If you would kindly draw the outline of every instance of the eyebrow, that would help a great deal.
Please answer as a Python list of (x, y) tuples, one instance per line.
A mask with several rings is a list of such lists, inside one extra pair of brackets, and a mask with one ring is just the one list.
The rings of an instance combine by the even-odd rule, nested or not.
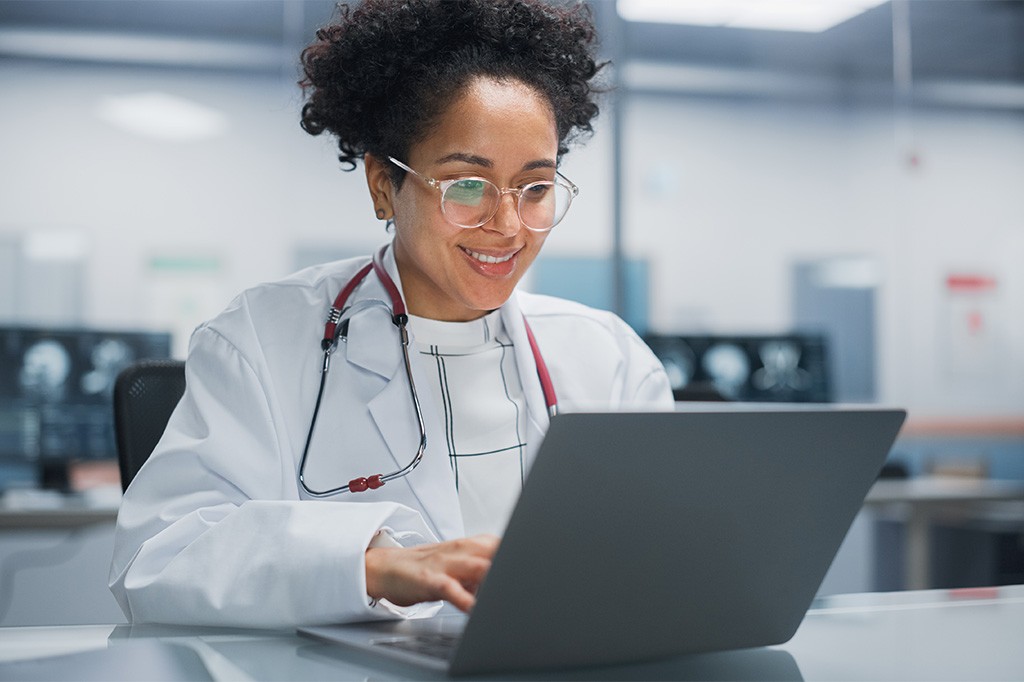
[(436, 163), (441, 164), (453, 162), (463, 162), (488, 168), (492, 168), (494, 163), (490, 160), (480, 156), (459, 152), (455, 152), (437, 159)]
[[(476, 155), (458, 152), (455, 152), (444, 156), (436, 160), (436, 164), (441, 164), (453, 162), (462, 162), (480, 166), (488, 169), (493, 168), (494, 164), (490, 159)], [(523, 172), (540, 168), (555, 168), (556, 164), (553, 160), (545, 159), (538, 159), (526, 163), (522, 168)]]
[(534, 170), (540, 168), (556, 168), (556, 164), (553, 160), (545, 159), (539, 159), (526, 163), (523, 168), (524, 171)]

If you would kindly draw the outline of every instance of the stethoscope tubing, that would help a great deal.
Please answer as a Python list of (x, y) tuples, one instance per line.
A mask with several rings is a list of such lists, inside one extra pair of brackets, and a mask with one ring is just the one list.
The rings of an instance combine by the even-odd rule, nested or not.
[[(359, 492), (379, 488), (387, 482), (407, 475), (419, 465), (424, 455), (427, 441), (425, 424), (414, 380), (409, 353), (408, 314), (397, 286), (384, 267), (383, 258), (388, 246), (384, 245), (373, 257), (371, 262), (362, 267), (341, 290), (330, 308), (321, 345), (323, 356), (318, 392), (299, 467), (298, 481), (305, 492), (314, 497), (326, 497), (346, 492)], [(305, 479), (305, 469), (330, 367), (330, 358), (341, 339), (347, 338), (348, 319), (362, 308), (378, 304), (387, 307), (387, 303), (379, 300), (366, 301), (352, 306), (346, 305), (350, 296), (372, 269), (391, 298), (390, 310), (393, 322), (398, 329), (403, 360), (420, 437), (416, 453), (406, 466), (390, 473), (354, 478), (344, 485), (324, 490), (312, 489)], [(549, 414), (553, 418), (557, 413), (557, 399), (547, 366), (542, 357), (534, 335), (524, 315), (523, 320)]]

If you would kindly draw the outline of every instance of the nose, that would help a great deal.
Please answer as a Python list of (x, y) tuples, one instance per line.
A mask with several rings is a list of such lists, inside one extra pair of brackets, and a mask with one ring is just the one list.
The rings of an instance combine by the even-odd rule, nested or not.
[(497, 232), (505, 236), (515, 236), (522, 228), (518, 210), (518, 196), (512, 192), (503, 192), (499, 200), (497, 210), (492, 219), (483, 225), (484, 228)]

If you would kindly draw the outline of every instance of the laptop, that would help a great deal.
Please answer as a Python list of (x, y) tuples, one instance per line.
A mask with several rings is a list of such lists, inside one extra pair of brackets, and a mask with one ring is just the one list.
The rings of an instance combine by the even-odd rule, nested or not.
[(471, 614), (417, 619), (300, 628), (299, 634), (457, 675), (627, 663), (689, 654), (782, 644), (792, 638), (886, 458), (905, 417), (904, 410), (867, 407), (692, 405), (681, 412), (567, 413), (553, 418)]

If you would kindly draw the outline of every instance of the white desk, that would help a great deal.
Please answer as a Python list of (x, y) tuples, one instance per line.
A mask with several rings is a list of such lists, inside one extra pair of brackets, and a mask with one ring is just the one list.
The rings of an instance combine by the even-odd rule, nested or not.
[[(652, 663), (526, 675), (514, 674), (514, 679), (722, 679), (889, 680), (1024, 680), (1024, 646), (1020, 646), (1024, 623), (1024, 587), (1020, 586), (964, 591), (926, 591), (829, 597), (811, 609), (793, 639), (783, 646), (673, 659)], [(163, 654), (158, 648), (170, 645), (202, 663), (212, 680), (431, 679), (428, 673), (281, 632), (145, 626), (104, 626), (0, 628), (0, 680), (25, 677), (25, 665), (46, 679), (92, 679), (90, 672), (100, 665), (111, 675), (126, 674), (116, 667), (135, 655), (131, 678), (155, 677), (154, 670), (143, 670)], [(42, 657), (74, 653), (75, 657), (60, 662)], [(193, 667), (177, 677), (197, 679)], [(5, 667), (9, 662), (22, 668)]]
[(67, 496), (53, 503), (24, 505), (10, 504), (0, 501), (0, 529), (17, 529), (60, 528), (69, 529), (101, 523), (115, 522), (118, 511), (118, 505), (108, 500), (98, 502)]
[[(1024, 481), (925, 477), (905, 480), (880, 480), (872, 487), (864, 504), (874, 511), (897, 516), (904, 520), (907, 526), (904, 586), (909, 589), (926, 589), (932, 586), (929, 566), (931, 553), (930, 530), (936, 521), (960, 522), (992, 512), (992, 504), (1024, 503)], [(1024, 529), (1024, 513), (1017, 512), (1017, 517)]]
[(40, 491), (10, 491), (0, 497), (0, 625), (39, 625), (57, 623), (79, 624), (88, 623), (124, 622), (120, 609), (107, 587), (107, 576), (113, 547), (114, 529), (120, 498), (120, 488), (81, 495), (62, 495)]

